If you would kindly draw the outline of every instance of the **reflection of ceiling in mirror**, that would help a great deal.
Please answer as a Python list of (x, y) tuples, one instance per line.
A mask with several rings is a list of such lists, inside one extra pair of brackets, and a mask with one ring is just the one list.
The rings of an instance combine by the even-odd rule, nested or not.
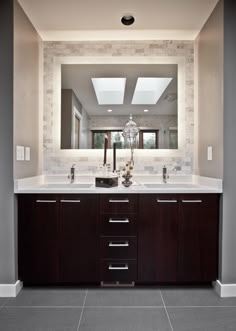
[(144, 105), (157, 104), (158, 101), (163, 94), (166, 90), (173, 78), (163, 77), (139, 77), (137, 81), (132, 101), (132, 104), (139, 105)]
[(97, 99), (99, 105), (106, 105), (123, 104), (124, 102), (124, 96), (125, 90), (126, 78), (109, 78), (105, 77), (107, 78), (92, 78), (92, 81), (94, 89)]
[[(177, 64), (94, 64), (68, 64), (63, 64), (61, 69), (62, 83), (62, 89), (72, 89), (75, 93), (86, 111), (90, 115), (127, 115), (131, 113), (135, 115), (144, 115), (144, 108), (149, 110), (148, 115), (177, 115)], [(124, 100), (124, 104), (120, 105), (99, 105), (96, 97), (91, 78), (100, 78), (102, 77), (108, 77), (126, 78), (126, 82)], [(136, 105), (132, 104), (132, 100), (137, 80), (140, 77), (158, 77), (162, 78), (171, 77), (171, 81), (155, 105), (144, 104), (140, 105)], [(106, 112), (111, 108), (113, 112)]]

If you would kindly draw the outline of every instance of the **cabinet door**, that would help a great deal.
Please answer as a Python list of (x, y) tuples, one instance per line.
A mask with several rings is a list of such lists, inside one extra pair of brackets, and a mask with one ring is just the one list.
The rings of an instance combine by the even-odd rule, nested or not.
[(217, 276), (218, 229), (218, 196), (206, 194), (204, 195), (191, 195), (190, 194), (181, 196), (180, 203), (179, 237), (178, 264), (178, 281), (187, 282), (205, 282), (214, 280)]
[(83, 195), (66, 195), (60, 197), (60, 269), (61, 281), (65, 283), (82, 283), (96, 282), (98, 279), (97, 264), (97, 254), (99, 246), (97, 232), (98, 202), (98, 195), (85, 194)]
[(28, 196), (20, 196), (18, 201), (19, 203), (19, 252), (19, 269), (20, 277), (25, 283), (40, 284), (48, 284), (57, 283), (59, 278), (59, 266), (58, 243), (58, 204), (57, 197), (53, 195), (30, 195)]
[(172, 282), (176, 281), (177, 261), (177, 237), (178, 215), (178, 198), (167, 195), (142, 194), (140, 198), (139, 238), (138, 253), (138, 278), (139, 282)]

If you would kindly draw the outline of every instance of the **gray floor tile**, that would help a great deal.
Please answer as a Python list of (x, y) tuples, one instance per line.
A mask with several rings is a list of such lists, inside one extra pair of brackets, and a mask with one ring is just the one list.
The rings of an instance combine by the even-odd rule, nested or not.
[(171, 331), (170, 325), (164, 308), (97, 308), (85, 308), (83, 312), (82, 319), (80, 325), (79, 331), (159, 331)]
[(176, 289), (162, 289), (161, 292), (166, 306), (236, 306), (236, 298), (220, 298), (212, 288), (201, 289), (199, 288), (190, 288), (182, 289), (184, 288)]
[(0, 330), (9, 331), (50, 331), (77, 331), (77, 328), (80, 317), (81, 312), (81, 308), (21, 308), (5, 307), (0, 310)]
[(162, 299), (161, 300), (160, 290), (156, 289), (93, 289), (89, 289), (86, 300), (85, 306), (100, 306), (104, 307), (117, 306), (148, 306), (163, 306)]
[(22, 290), (22, 291), (16, 298), (12, 298), (7, 302), (7, 306), (83, 306), (84, 298), (85, 298), (86, 290), (84, 289), (33, 289), (27, 288)]
[(174, 331), (236, 331), (236, 307), (228, 308), (224, 307), (200, 308), (196, 308), (191, 307), (187, 308), (167, 308)]

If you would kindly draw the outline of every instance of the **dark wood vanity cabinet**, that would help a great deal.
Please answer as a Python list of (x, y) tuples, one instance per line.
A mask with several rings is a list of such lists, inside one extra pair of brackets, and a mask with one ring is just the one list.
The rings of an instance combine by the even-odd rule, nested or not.
[(97, 229), (98, 203), (99, 199), (97, 195), (88, 194), (80, 195), (75, 194), (71, 195), (50, 195), (42, 194), (40, 195), (19, 195), (18, 199), (19, 247), (19, 275), (22, 280), (27, 283), (38, 284), (56, 284), (63, 283), (67, 284), (86, 283), (93, 283), (98, 281), (97, 260), (98, 250)]
[(19, 276), (25, 283), (34, 284), (55, 284), (111, 283), (115, 282), (124, 283), (134, 282), (140, 284), (171, 283), (205, 283), (217, 279), (218, 249), (218, 221), (219, 195), (215, 194), (19, 194), (18, 199), (18, 218)]
[(209, 282), (217, 278), (218, 233), (218, 195), (214, 194), (202, 194), (170, 195), (144, 194), (140, 195), (139, 218), (138, 275), (138, 281), (145, 283), (154, 283), (158, 282), (171, 283), (194, 283)]

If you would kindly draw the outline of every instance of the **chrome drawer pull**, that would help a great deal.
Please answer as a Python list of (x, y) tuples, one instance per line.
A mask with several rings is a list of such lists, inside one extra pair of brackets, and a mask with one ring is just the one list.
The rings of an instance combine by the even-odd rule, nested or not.
[(202, 200), (182, 200), (183, 203), (202, 203)]
[(128, 218), (122, 219), (116, 219), (110, 218), (109, 221), (109, 223), (129, 223), (129, 219)]
[(36, 203), (55, 203), (58, 201), (54, 200), (36, 200)]
[(117, 200), (110, 199), (109, 202), (110, 203), (129, 203), (129, 199)]
[(79, 203), (82, 201), (78, 200), (60, 200), (61, 203)]
[(128, 269), (128, 264), (126, 264), (122, 267), (123, 266), (118, 267), (117, 265), (117, 267), (110, 264), (109, 266), (109, 270), (128, 270), (129, 268)]
[(161, 200), (157, 199), (157, 202), (160, 203), (177, 203), (177, 200)]
[(129, 247), (129, 242), (128, 241), (122, 242), (111, 242), (113, 241), (109, 242), (109, 247)]

